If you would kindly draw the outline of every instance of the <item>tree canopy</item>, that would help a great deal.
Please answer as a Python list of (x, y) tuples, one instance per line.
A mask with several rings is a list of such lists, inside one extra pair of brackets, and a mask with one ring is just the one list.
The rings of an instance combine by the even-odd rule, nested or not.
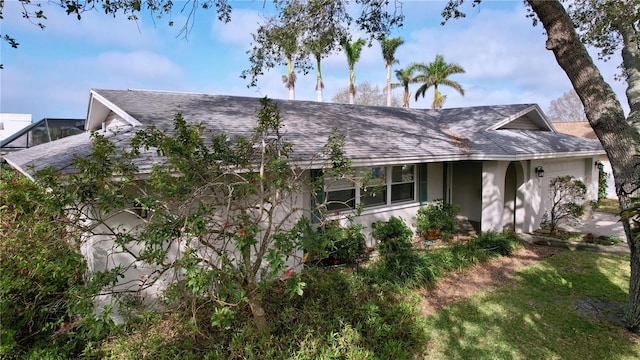
[(422, 83), (416, 91), (415, 96), (416, 102), (420, 96), (424, 97), (427, 90), (432, 87), (434, 88), (434, 96), (432, 104), (432, 109), (438, 109), (443, 107), (446, 96), (440, 93), (438, 86), (443, 85), (451, 87), (464, 96), (464, 90), (461, 85), (457, 82), (448, 78), (451, 75), (466, 72), (460, 65), (453, 63), (447, 63), (442, 55), (436, 55), (436, 59), (428, 64), (419, 64), (415, 65), (415, 71), (419, 73), (413, 78), (413, 82)]

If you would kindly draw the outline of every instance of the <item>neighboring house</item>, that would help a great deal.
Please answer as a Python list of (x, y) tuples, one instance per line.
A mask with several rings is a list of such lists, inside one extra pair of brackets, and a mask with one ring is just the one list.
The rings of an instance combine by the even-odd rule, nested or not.
[(9, 136), (0, 139), (0, 154), (3, 155), (7, 153), (24, 149), (63, 138), (67, 136), (79, 134), (84, 132), (85, 119), (68, 119), (46, 118), (32, 124), (29, 116), (29, 124), (20, 129)]
[[(328, 136), (334, 127), (345, 136), (345, 155), (356, 169), (367, 170), (387, 188), (376, 197), (364, 197), (364, 191), (351, 183), (338, 181), (325, 190), (329, 200), (342, 200), (353, 205), (365, 201), (364, 212), (354, 221), (367, 225), (368, 242), (372, 243), (369, 226), (373, 221), (386, 220), (393, 215), (402, 217), (410, 223), (421, 205), (440, 198), (461, 206), (461, 214), (483, 231), (509, 229), (520, 232), (530, 232), (537, 229), (549, 205), (548, 183), (554, 176), (571, 174), (587, 183), (590, 200), (597, 197), (597, 169), (594, 163), (605, 153), (599, 142), (559, 133), (554, 128), (536, 104), (486, 106), (433, 110), (366, 106), (298, 101), (276, 100), (284, 125), (282, 132), (285, 139), (293, 144), (293, 157), (309, 168), (321, 169), (323, 162), (318, 160)], [(213, 134), (225, 133), (231, 139), (240, 136), (251, 137), (261, 102), (255, 98), (149, 91), (91, 90), (85, 130), (102, 131), (121, 148), (126, 147), (136, 131), (152, 125), (169, 133), (173, 131), (174, 114), (180, 112), (188, 123), (201, 123)], [(76, 157), (87, 157), (91, 150), (90, 134), (86, 132), (49, 143), (43, 152), (40, 146), (9, 154), (5, 158), (8, 163), (29, 176), (38, 169), (53, 165), (65, 173), (74, 172), (72, 161)], [(112, 220), (120, 224), (135, 226), (139, 219), (124, 214)], [(152, 156), (139, 159), (140, 169), (146, 169), (161, 158)], [(311, 196), (302, 194), (301, 206), (311, 208)], [(337, 216), (348, 214), (349, 210), (333, 206)], [(102, 266), (98, 260), (89, 258), (90, 267)]]
[[(587, 139), (599, 141), (596, 135), (588, 121), (574, 121), (572, 122), (554, 122), (553, 125), (558, 132), (584, 138)], [(605, 153), (595, 161), (599, 161), (602, 165), (605, 172), (609, 174), (607, 181), (607, 198), (617, 198), (611, 165), (609, 160)]]
[(17, 132), (26, 127), (32, 123), (32, 114), (1, 113), (0, 114), (0, 142), (2, 142)]

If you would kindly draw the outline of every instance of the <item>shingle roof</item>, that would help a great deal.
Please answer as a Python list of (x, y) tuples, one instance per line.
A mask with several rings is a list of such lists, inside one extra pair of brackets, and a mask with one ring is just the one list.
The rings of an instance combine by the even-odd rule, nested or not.
[(598, 140), (597, 135), (596, 135), (588, 121), (573, 121), (571, 122), (554, 122), (553, 125), (557, 131), (562, 133), (584, 138), (594, 140)]
[[(275, 100), (278, 104), (284, 126), (282, 133), (286, 140), (293, 143), (294, 158), (308, 160), (318, 157), (334, 126), (346, 137), (345, 153), (355, 165), (468, 160), (517, 160), (538, 158), (571, 156), (578, 152), (604, 153), (599, 143), (549, 131), (511, 130), (489, 130), (495, 124), (523, 113), (540, 111), (535, 104), (487, 106), (435, 110), (380, 107), (301, 101)], [(173, 118), (180, 111), (187, 122), (202, 123), (210, 134), (226, 133), (232, 139), (238, 136), (250, 136), (256, 123), (256, 116), (260, 108), (260, 101), (256, 98), (151, 91), (93, 90), (97, 94), (129, 115), (144, 126), (152, 125), (169, 133), (173, 132)], [(51, 165), (71, 171), (71, 161), (76, 156), (86, 156), (90, 150), (90, 138), (84, 134), (49, 143), (46, 153), (36, 147), (18, 152), (6, 157), (9, 162), (22, 169), (32, 166), (36, 168)], [(120, 146), (127, 146), (133, 127), (121, 130), (114, 138), (121, 141)]]

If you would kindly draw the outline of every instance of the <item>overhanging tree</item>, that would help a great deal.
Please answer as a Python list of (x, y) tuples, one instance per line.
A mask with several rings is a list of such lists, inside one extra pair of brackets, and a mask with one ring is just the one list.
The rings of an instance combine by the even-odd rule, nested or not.
[[(622, 105), (609, 85), (605, 81), (591, 58), (574, 27), (573, 21), (560, 2), (556, 1), (528, 0), (528, 2), (547, 32), (547, 49), (551, 50), (572, 83), (585, 108), (587, 118), (606, 151), (612, 166), (621, 212), (631, 207), (633, 194), (637, 192), (640, 169), (638, 165), (638, 154), (640, 142), (640, 56), (638, 49), (638, 16), (632, 22), (627, 18), (618, 17), (618, 14), (629, 12), (638, 14), (637, 1), (635, 2), (636, 8), (626, 9), (622, 7), (632, 2), (611, 2), (619, 6), (601, 8), (594, 6), (592, 10), (602, 15), (612, 26), (611, 30), (619, 34), (618, 40), (623, 40), (615, 48), (622, 47), (623, 67), (627, 82), (627, 98), (630, 108), (629, 116), (625, 117)], [(625, 326), (634, 331), (640, 331), (640, 244), (634, 235), (628, 220), (623, 222), (628, 244), (631, 252), (631, 272), (629, 296), (625, 309), (624, 318)]]
[[(547, 36), (546, 48), (553, 52), (558, 63), (567, 75), (584, 106), (587, 119), (603, 146), (611, 163), (620, 207), (623, 213), (634, 206), (634, 196), (638, 191), (640, 172), (638, 161), (640, 142), (640, 66), (639, 37), (640, 5), (637, 0), (623, 1), (585, 0), (575, 2), (577, 8), (572, 8), (573, 19), (559, 1), (539, 0), (526, 0), (534, 15), (534, 24), (538, 21), (544, 26)], [(629, 218), (625, 217), (623, 224), (631, 254), (631, 275), (629, 285), (629, 295), (622, 320), (627, 328), (636, 332), (640, 331), (640, 242), (631, 227)], [(619, 99), (605, 80), (586, 49), (585, 43), (597, 46), (606, 54), (611, 55), (620, 48), (622, 59), (622, 70), (627, 83), (626, 95), (631, 112), (626, 117)], [(465, 0), (450, 0), (443, 12), (445, 21), (453, 17), (464, 17), (458, 8)], [(575, 27), (576, 23), (584, 36), (581, 38)]]
[[(215, 134), (208, 139), (202, 125), (191, 125), (179, 114), (175, 117), (173, 130), (169, 131), (152, 127), (138, 131), (131, 141), (131, 150), (120, 152), (112, 141), (99, 134), (94, 134), (94, 150), (90, 158), (76, 161), (76, 167), (81, 171), (62, 178), (67, 186), (63, 192), (66, 203), (77, 204), (83, 208), (67, 208), (73, 214), (83, 213), (85, 229), (90, 229), (99, 241), (113, 241), (115, 253), (127, 255), (132, 260), (106, 272), (114, 281), (103, 293), (136, 294), (161, 282), (169, 285), (164, 295), (182, 305), (214, 307), (211, 324), (223, 327), (230, 325), (238, 306), (249, 305), (257, 330), (267, 334), (269, 330), (259, 291), (262, 284), (275, 279), (287, 280), (292, 294), (301, 294), (304, 285), (297, 276), (294, 267), (301, 267), (303, 252), (316, 244), (304, 243), (305, 235), (310, 229), (306, 220), (312, 215), (322, 220), (327, 205), (319, 200), (313, 212), (300, 203), (304, 193), (315, 194), (324, 184), (322, 177), (310, 178), (308, 169), (295, 165), (292, 157), (292, 145), (284, 140), (281, 131), (283, 125), (276, 103), (268, 99), (262, 99), (256, 127), (252, 135), (231, 140), (224, 134)], [(343, 138), (335, 132), (328, 139), (325, 155), (319, 153), (317, 161), (326, 163), (327, 173), (334, 177), (348, 172), (348, 162), (342, 152)], [(154, 152), (162, 159), (147, 173), (135, 165), (140, 158), (153, 157)], [(129, 280), (129, 284), (116, 283), (114, 279), (132, 269), (144, 271), (139, 279)], [(109, 221), (118, 215), (138, 213), (138, 225)], [(139, 214), (140, 209), (148, 214), (144, 220)], [(332, 169), (334, 163), (341, 165)]]

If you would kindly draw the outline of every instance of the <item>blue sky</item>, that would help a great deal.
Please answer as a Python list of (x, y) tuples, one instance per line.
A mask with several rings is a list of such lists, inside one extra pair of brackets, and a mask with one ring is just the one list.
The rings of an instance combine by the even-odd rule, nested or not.
[[(88, 95), (91, 88), (114, 89), (145, 89), (276, 98), (288, 99), (288, 92), (279, 78), (287, 71), (285, 66), (274, 69), (258, 79), (258, 87), (247, 88), (248, 81), (240, 78), (240, 73), (249, 67), (247, 51), (251, 41), (251, 36), (265, 12), (262, 1), (233, 1), (232, 22), (227, 24), (219, 23), (213, 10), (199, 10), (196, 14), (194, 25), (186, 40), (177, 34), (185, 19), (180, 13), (173, 13), (174, 28), (167, 25), (168, 18), (156, 19), (145, 17), (137, 22), (128, 21), (124, 16), (113, 17), (97, 12), (86, 13), (80, 22), (53, 5), (45, 3), (46, 27), (44, 31), (20, 17), (21, 8), (15, 0), (6, 0), (1, 32), (14, 36), (20, 44), (19, 49), (12, 49), (3, 41), (1, 47), (1, 61), (6, 69), (0, 71), (0, 111), (6, 113), (31, 113), (35, 121), (44, 117), (85, 118), (87, 110)], [(552, 53), (545, 48), (544, 28), (532, 26), (522, 1), (485, 1), (477, 8), (466, 7), (467, 18), (440, 25), (444, 1), (403, 1), (405, 25), (390, 35), (405, 38), (405, 44), (397, 50), (396, 56), (401, 62), (393, 68), (403, 67), (412, 62), (429, 62), (441, 53), (447, 62), (459, 63), (467, 72), (451, 78), (463, 84), (466, 94), (463, 98), (452, 90), (444, 88), (443, 93), (448, 96), (444, 107), (454, 107), (518, 103), (538, 103), (545, 112), (550, 102), (571, 88), (571, 84), (556, 62)], [(323, 60), (324, 98), (328, 102), (334, 94), (348, 85), (348, 70), (345, 56), (340, 51)], [(384, 64), (378, 44), (374, 43), (371, 48), (365, 48), (355, 70), (357, 82), (368, 81), (383, 88), (385, 80)], [(624, 84), (613, 79), (620, 61), (618, 56), (607, 63), (598, 62), (604, 77), (612, 86), (625, 106)], [(316, 100), (315, 73), (299, 77), (296, 86), (296, 100)], [(410, 104), (414, 108), (430, 108), (432, 93), (431, 89), (424, 98)], [(396, 89), (393, 94), (401, 97), (401, 89)]]

